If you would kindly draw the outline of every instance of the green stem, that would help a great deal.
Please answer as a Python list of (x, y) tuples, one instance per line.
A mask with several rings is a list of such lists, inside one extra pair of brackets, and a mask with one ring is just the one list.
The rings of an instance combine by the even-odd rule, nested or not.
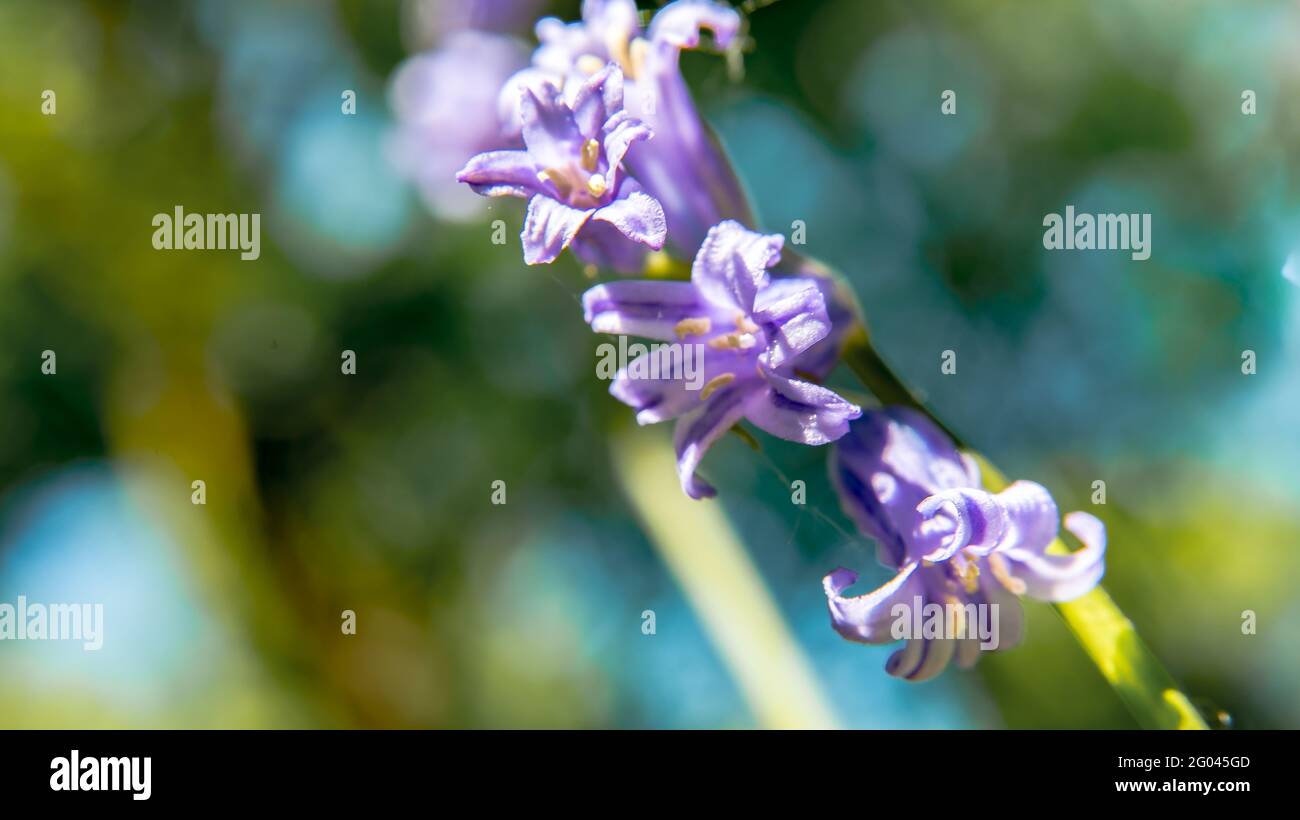
[[(1159, 661), (1141, 639), (1134, 626), (1100, 585), (1074, 601), (1054, 605), (1087, 654), (1142, 727), (1160, 729), (1208, 729), (1207, 724)], [(863, 326), (858, 323), (845, 340), (842, 356), (846, 364), (883, 403), (909, 406), (923, 413), (969, 451), (905, 386), (874, 349)], [(997, 491), (1006, 486), (1006, 479), (990, 461), (971, 451), (981, 464), (984, 483), (989, 490)], [(1048, 551), (1064, 552), (1069, 550), (1058, 537)]]
[(910, 407), (922, 413), (941, 429), (960, 447), (964, 446), (960, 438), (928, 409), (924, 404), (913, 395), (882, 359), (870, 343), (868, 335), (861, 325), (857, 323), (846, 337), (842, 355), (843, 360), (868, 389), (885, 405), (900, 405)]
[(657, 429), (631, 428), (612, 434), (611, 451), (618, 480), (641, 520), (650, 539), (682, 590), (760, 725), (769, 728), (835, 728), (837, 721), (809, 660), (782, 617), (778, 607), (718, 503), (691, 500), (683, 494), (678, 483), (671, 447)]

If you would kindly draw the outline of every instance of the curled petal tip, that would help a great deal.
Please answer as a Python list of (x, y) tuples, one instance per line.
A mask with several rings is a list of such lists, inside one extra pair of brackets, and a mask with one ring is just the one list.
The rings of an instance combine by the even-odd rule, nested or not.
[(856, 583), (858, 576), (854, 571), (841, 567), (824, 576), (823, 585), (825, 593), (828, 598), (834, 598), (840, 596), (843, 591)]
[(915, 508), (924, 521), (934, 520), (942, 511), (953, 522), (954, 530), (943, 539), (940, 545), (930, 552), (922, 556), (926, 560), (934, 562), (945, 560), (966, 546), (971, 541), (971, 527), (967, 518), (961, 514), (957, 506), (948, 494), (938, 494), (926, 498)]
[(722, 48), (727, 47), (738, 33), (741, 22), (740, 15), (733, 9), (725, 5), (707, 0), (679, 0), (664, 7), (651, 23), (650, 39), (678, 48), (696, 48), (699, 44), (701, 31), (706, 29), (712, 32), (715, 43)]
[(698, 478), (690, 477), (684, 477), (682, 480), (682, 489), (687, 496), (694, 500), (702, 500), (712, 498), (717, 495), (716, 489), (711, 485)]
[(584, 316), (584, 322), (591, 325), (593, 331), (598, 332), (603, 332), (596, 325), (596, 306), (605, 297), (605, 289), (603, 285), (596, 285), (584, 292), (581, 298)]
[(1094, 516), (1088, 513), (1080, 511), (1076, 511), (1067, 514), (1063, 520), (1064, 527), (1083, 543), (1086, 549), (1094, 549), (1101, 553), (1105, 553), (1107, 542), (1107, 535), (1104, 523)]
[(1104, 524), (1089, 513), (1072, 512), (1064, 518), (1065, 527), (1083, 543), (1083, 549), (1065, 554), (1039, 552), (1029, 549), (1013, 548), (1004, 552), (1010, 563), (1010, 573), (1024, 584), (1028, 596), (1041, 600), (1060, 602), (1072, 600), (1092, 590), (1099, 582), (1105, 571), (1106, 534)]
[(1000, 545), (1009, 525), (1008, 512), (999, 501), (999, 497), (975, 488), (959, 488), (941, 492), (927, 498), (917, 505), (917, 513), (926, 521), (936, 518), (941, 512), (947, 514), (954, 526), (953, 532), (943, 538), (940, 546), (923, 557), (932, 561), (946, 560), (961, 550), (968, 549), (976, 555), (986, 555)]

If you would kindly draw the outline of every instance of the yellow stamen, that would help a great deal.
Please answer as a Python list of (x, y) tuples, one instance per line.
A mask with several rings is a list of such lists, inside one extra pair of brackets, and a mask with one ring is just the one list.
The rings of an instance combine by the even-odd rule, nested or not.
[(720, 350), (748, 350), (756, 345), (757, 341), (753, 335), (737, 331), (715, 337), (707, 342), (710, 348)]
[(646, 39), (638, 37), (631, 42), (628, 57), (629, 64), (626, 68), (625, 72), (629, 78), (634, 79), (638, 77), (642, 72), (649, 47), (649, 43)]
[(629, 42), (632, 32), (628, 30), (612, 29), (607, 33), (605, 45), (612, 59), (618, 63), (622, 69), (625, 76), (630, 79), (635, 77), (635, 73), (632, 68), (629, 51)]
[(1027, 588), (1024, 580), (1013, 577), (1010, 573), (1010, 569), (1002, 555), (995, 552), (989, 554), (988, 558), (991, 571), (996, 579), (1009, 591), (1017, 595), (1023, 595)]
[(735, 324), (738, 332), (752, 334), (756, 333), (761, 329), (746, 315), (742, 313), (736, 315)]
[(537, 177), (539, 181), (544, 183), (548, 181), (552, 183), (557, 189), (561, 195), (567, 198), (571, 190), (571, 185), (565, 176), (558, 170), (552, 168), (548, 168), (538, 172)]
[(589, 139), (583, 145), (581, 151), (581, 164), (584, 169), (590, 172), (596, 170), (598, 163), (601, 145), (594, 139)]
[(674, 328), (676, 335), (680, 338), (693, 335), (702, 335), (711, 331), (711, 320), (707, 317), (694, 317), (681, 320), (677, 323)]
[(589, 76), (593, 75), (605, 66), (605, 61), (593, 54), (584, 54), (577, 59), (576, 66), (584, 75)]
[(975, 560), (967, 560), (965, 564), (957, 567), (958, 575), (965, 589), (969, 593), (975, 593), (978, 589), (979, 568)]
[(715, 377), (707, 382), (701, 390), (700, 395), (701, 401), (708, 399), (710, 395), (718, 389), (723, 387), (734, 381), (736, 377), (733, 373), (726, 373)]
[(588, 178), (587, 185), (589, 193), (593, 196), (598, 197), (604, 194), (608, 188), (607, 183), (603, 175), (599, 174), (593, 174)]

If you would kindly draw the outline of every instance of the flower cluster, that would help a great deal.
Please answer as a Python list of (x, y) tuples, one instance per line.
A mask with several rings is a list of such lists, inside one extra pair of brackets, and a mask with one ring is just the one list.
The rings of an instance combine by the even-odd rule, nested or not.
[[(680, 52), (701, 46), (705, 30), (719, 49), (736, 44), (742, 23), (737, 11), (710, 0), (678, 0), (662, 8), (643, 29), (634, 0), (584, 0), (580, 22), (543, 18), (535, 28), (540, 44), (524, 66), (513, 44), (464, 33), (438, 53), (414, 58), (397, 73), (393, 96), (409, 157), (434, 140), (442, 154), (459, 153), (455, 180), (482, 195), (519, 197), (528, 201), (521, 241), (527, 264), (550, 264), (567, 249), (591, 267), (627, 273), (645, 270), (647, 253), (662, 250), (691, 265), (689, 279), (629, 279), (596, 284), (583, 295), (584, 318), (594, 331), (661, 341), (616, 374), (610, 393), (633, 409), (641, 425), (676, 420), (674, 439), (681, 490), (696, 500), (717, 494), (696, 472), (711, 444), (742, 420), (785, 441), (833, 446), (832, 475), (844, 509), (863, 532), (877, 539), (879, 560), (898, 574), (879, 590), (856, 598), (842, 595), (858, 576), (842, 568), (824, 578), (833, 627), (848, 639), (879, 644), (896, 639), (897, 604), (999, 606), (1000, 648), (1014, 645), (1020, 633), (1019, 594), (1058, 602), (1094, 587), (1103, 572), (1104, 526), (1083, 512), (1065, 517), (1065, 526), (1087, 546), (1074, 554), (1049, 552), (1058, 530), (1058, 508), (1041, 485), (1019, 481), (997, 494), (981, 489), (978, 469), (924, 415), (899, 408), (866, 411), (818, 383), (838, 362), (841, 343), (855, 318), (815, 261), (793, 257), (782, 261), (783, 237), (756, 232), (740, 182), (697, 110), (679, 68)], [(969, 666), (985, 646), (974, 638), (922, 634), (890, 658), (888, 672), (913, 681), (932, 677), (954, 659)], [(702, 356), (703, 379), (689, 383), (671, 372), (672, 345), (696, 345)], [(416, 178), (436, 192), (452, 174), (444, 161)], [(454, 83), (455, 65), (469, 78), (450, 93), (437, 90)]]
[(680, 51), (700, 46), (702, 30), (710, 31), (716, 48), (732, 46), (740, 27), (740, 17), (732, 8), (707, 0), (678, 0), (659, 10), (643, 33), (634, 0), (584, 0), (581, 21), (567, 24), (553, 18), (542, 19), (535, 30), (541, 44), (534, 54), (532, 64), (515, 75), (502, 89), (501, 106), (507, 110), (522, 98), (520, 88), (558, 88), (565, 99), (574, 100), (588, 78), (613, 64), (625, 76), (628, 111), (655, 133), (653, 139), (627, 156), (628, 167), (650, 195), (663, 204), (671, 242), (687, 256), (700, 246), (709, 228), (727, 218), (749, 223), (750, 215), (739, 181), (697, 111), (679, 68)]
[(715, 489), (695, 473), (709, 446), (742, 418), (780, 438), (813, 445), (827, 444), (843, 435), (861, 410), (834, 392), (796, 374), (825, 375), (839, 341), (830, 317), (845, 313), (826, 303), (826, 282), (813, 277), (770, 273), (780, 260), (783, 239), (748, 230), (749, 211), (734, 173), (696, 110), (677, 63), (681, 50), (701, 45), (703, 29), (711, 31), (715, 45), (725, 47), (735, 39), (741, 22), (735, 10), (706, 0), (680, 0), (663, 8), (643, 32), (632, 0), (586, 0), (580, 23), (546, 18), (535, 27), (540, 43), (530, 64), (502, 83), (497, 100), (502, 146), (470, 157), (456, 178), (484, 196), (514, 196), (529, 200), (521, 239), (526, 263), (551, 263), (567, 248), (588, 265), (623, 272), (643, 270), (646, 252), (670, 244), (679, 257), (694, 258), (690, 281), (626, 280), (594, 286), (583, 297), (586, 319), (595, 332), (634, 335), (655, 341), (702, 345), (705, 382), (699, 390), (643, 359), (671, 355), (670, 348), (658, 347), (621, 370), (613, 381), (612, 395), (634, 408), (641, 424), (677, 419), (675, 442), (682, 490), (694, 499), (715, 495)]

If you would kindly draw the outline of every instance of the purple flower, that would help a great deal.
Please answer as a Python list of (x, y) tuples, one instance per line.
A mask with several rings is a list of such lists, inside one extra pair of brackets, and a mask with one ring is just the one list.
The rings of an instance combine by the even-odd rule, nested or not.
[[(1095, 587), (1104, 572), (1105, 527), (1096, 517), (1078, 511), (1064, 517), (1064, 526), (1086, 546), (1068, 555), (1045, 552), (1058, 533), (1058, 510), (1049, 493), (1039, 484), (1019, 480), (995, 495), (981, 489), (978, 465), (967, 455), (959, 453), (941, 430), (915, 410), (895, 407), (866, 413), (836, 446), (830, 472), (845, 511), (863, 532), (877, 539), (877, 559), (898, 574), (876, 591), (856, 597), (841, 596), (857, 579), (856, 573), (841, 567), (823, 579), (833, 626), (846, 639), (867, 643), (886, 643), (906, 637), (907, 645), (890, 656), (885, 671), (916, 682), (938, 675), (954, 657), (960, 667), (970, 667), (978, 658), (982, 641), (969, 629), (961, 629), (982, 606), (995, 605), (993, 648), (1009, 648), (1020, 641), (1023, 617), (1017, 596), (1025, 594), (1046, 601), (1069, 601)], [(956, 632), (901, 635), (917, 607), (936, 605), (955, 615)]]
[(627, 109), (655, 132), (655, 139), (628, 158), (628, 166), (647, 192), (662, 204), (673, 243), (689, 255), (696, 251), (710, 227), (727, 218), (753, 223), (742, 188), (716, 140), (700, 118), (679, 67), (680, 51), (699, 47), (703, 30), (709, 29), (718, 48), (732, 44), (740, 28), (740, 16), (731, 8), (705, 0), (679, 0), (658, 11), (646, 32), (641, 32), (634, 0), (584, 0), (581, 22), (566, 24), (555, 18), (543, 18), (535, 29), (541, 45), (534, 53), (532, 66), (515, 75), (501, 92), (509, 104), (516, 100), (519, 86), (536, 89), (548, 85), (558, 87), (571, 101), (586, 79), (610, 63), (620, 66), (627, 80)]
[(832, 271), (812, 258), (793, 253), (787, 252), (773, 273), (776, 278), (804, 278), (815, 282), (822, 292), (831, 326), (831, 331), (828, 336), (808, 350), (800, 359), (800, 371), (819, 381), (827, 377), (839, 363), (845, 338), (857, 322), (854, 298), (846, 283), (837, 279)]
[(516, 196), (530, 199), (522, 237), (526, 263), (539, 264), (553, 262), (567, 246), (588, 263), (629, 271), (639, 267), (646, 247), (657, 250), (663, 246), (666, 231), (662, 207), (625, 173), (622, 163), (632, 145), (652, 136), (649, 128), (623, 110), (623, 77), (617, 66), (608, 66), (589, 78), (567, 104), (558, 89), (548, 85), (520, 89), (520, 112), (525, 150), (499, 150), (482, 153), (472, 158), (456, 176), (478, 193), (488, 196)]
[(435, 43), (454, 32), (470, 29), (487, 32), (510, 33), (523, 29), (539, 10), (545, 0), (416, 0), (407, 4), (404, 36), (421, 44)]
[(394, 74), (389, 100), (398, 124), (389, 142), (390, 156), (397, 170), (414, 182), (428, 206), (441, 216), (458, 219), (474, 218), (482, 211), (481, 203), (453, 178), (468, 156), (484, 151), (513, 145), (501, 126), (503, 114), (497, 103), (497, 91), (528, 59), (523, 47), (508, 37), (476, 31), (462, 31), (451, 34), (441, 48), (413, 56), (402, 63)]
[[(633, 335), (672, 344), (658, 346), (620, 369), (609, 392), (636, 410), (638, 423), (649, 424), (676, 418), (675, 446), (682, 489), (693, 498), (711, 497), (716, 491), (694, 473), (709, 446), (742, 418), (780, 438), (813, 445), (825, 444), (840, 438), (862, 411), (829, 389), (794, 377), (803, 354), (831, 332), (824, 299), (816, 283), (805, 278), (771, 279), (767, 270), (778, 262), (783, 242), (781, 235), (760, 235), (728, 220), (710, 229), (695, 258), (690, 281), (623, 281), (594, 286), (583, 295), (585, 318), (595, 332)], [(683, 346), (698, 351), (703, 376), (694, 386), (665, 364), (674, 356), (681, 359)]]

